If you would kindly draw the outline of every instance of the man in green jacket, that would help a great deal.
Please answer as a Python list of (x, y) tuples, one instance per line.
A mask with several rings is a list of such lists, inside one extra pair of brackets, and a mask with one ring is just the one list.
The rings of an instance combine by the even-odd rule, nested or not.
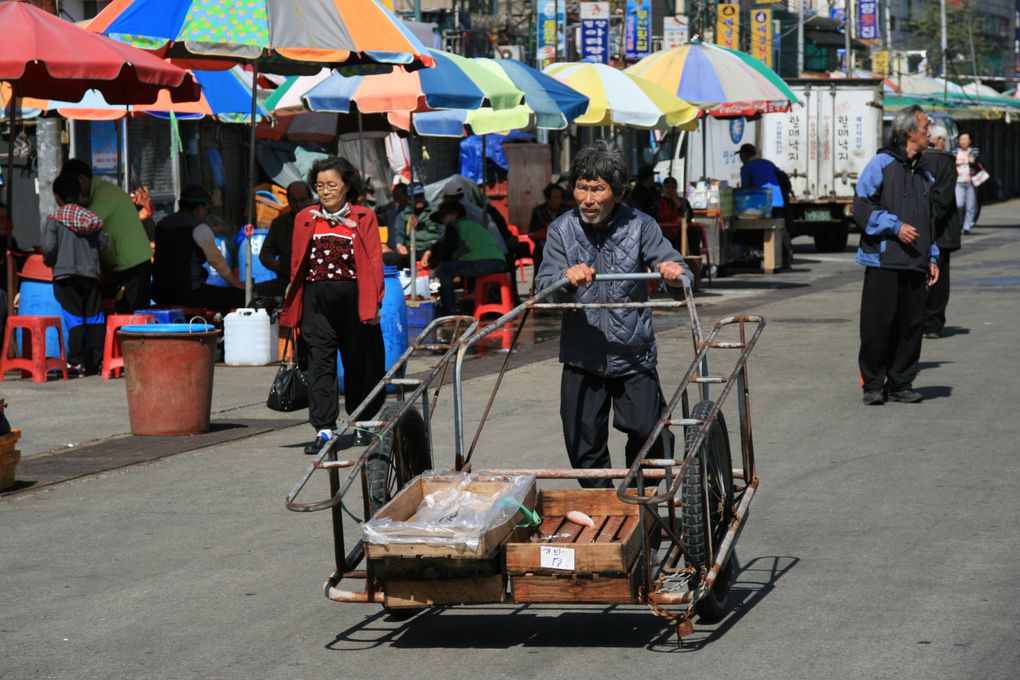
[(103, 268), (109, 276), (117, 313), (127, 313), (150, 306), (151, 259), (153, 252), (136, 207), (128, 194), (118, 186), (101, 179), (94, 179), (90, 166), (79, 159), (70, 159), (63, 166), (60, 174), (76, 177), (81, 185), (83, 197), (88, 197), (87, 208), (102, 220), (108, 239), (108, 247), (101, 252)]

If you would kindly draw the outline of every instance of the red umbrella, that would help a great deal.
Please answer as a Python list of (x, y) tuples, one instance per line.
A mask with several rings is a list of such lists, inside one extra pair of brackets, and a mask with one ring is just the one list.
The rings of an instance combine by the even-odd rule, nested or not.
[[(201, 90), (188, 72), (146, 52), (105, 37), (87, 32), (81, 28), (23, 2), (0, 2), (0, 35), (4, 35), (4, 46), (0, 53), (0, 81), (7, 81), (12, 87), (7, 185), (8, 216), (12, 216), (13, 142), (17, 97), (51, 98), (66, 101), (79, 101), (89, 89), (99, 90), (110, 104), (149, 104), (155, 102), (161, 89), (169, 89), (172, 101), (197, 101)], [(8, 237), (7, 254), (7, 286), (10, 306), (13, 300), (14, 274), (13, 256)]]

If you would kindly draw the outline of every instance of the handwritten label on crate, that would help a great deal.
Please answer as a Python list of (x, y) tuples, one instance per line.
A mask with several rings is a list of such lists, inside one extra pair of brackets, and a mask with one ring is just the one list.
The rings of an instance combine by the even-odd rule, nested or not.
[(540, 567), (545, 568), (572, 571), (574, 570), (574, 549), (561, 547), (549, 546), (542, 546), (540, 549)]

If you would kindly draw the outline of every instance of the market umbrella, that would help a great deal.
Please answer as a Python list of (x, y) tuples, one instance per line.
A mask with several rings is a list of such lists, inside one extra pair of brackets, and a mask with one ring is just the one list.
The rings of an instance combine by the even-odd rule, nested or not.
[[(323, 66), (362, 67), (389, 70), (398, 65), (407, 70), (431, 66), (432, 60), (425, 47), (397, 17), (378, 0), (114, 0), (90, 24), (88, 29), (146, 48), (186, 66), (208, 68), (225, 67), (241, 62), (252, 63), (255, 83), (260, 69), (279, 73), (316, 71)], [(256, 126), (253, 121), (249, 143), (249, 176), (254, 184), (256, 172), (255, 148)], [(246, 300), (250, 301), (253, 290), (250, 243), (244, 252), (247, 263)], [(249, 226), (254, 220), (254, 191), (247, 202)], [(256, 97), (254, 88), (251, 103), (251, 119), (255, 118)]]
[(697, 109), (670, 92), (651, 82), (604, 64), (581, 62), (560, 62), (546, 67), (543, 71), (590, 98), (588, 111), (573, 122), (579, 125), (620, 125), (634, 128), (663, 130), (676, 125), (684, 129), (693, 129), (697, 121)]
[[(69, 101), (80, 100), (89, 89), (98, 89), (109, 102), (117, 104), (150, 103), (155, 101), (161, 88), (169, 88), (172, 101), (196, 100), (200, 93), (191, 74), (152, 55), (101, 36), (93, 35), (70, 23), (23, 2), (0, 2), (0, 34), (5, 36), (4, 48), (0, 53), (0, 80), (9, 84), (12, 89), (10, 104), (7, 198), (9, 216), (13, 214), (13, 140), (19, 97), (57, 98)], [(14, 278), (13, 255), (9, 237), (6, 250), (8, 303), (12, 313)]]
[(798, 100), (793, 92), (776, 73), (749, 54), (694, 40), (687, 45), (659, 51), (647, 56), (626, 70), (630, 74), (644, 78), (673, 93), (714, 117), (741, 117), (773, 112), (786, 112)]
[(589, 98), (584, 94), (548, 75), (519, 61), (511, 59), (499, 59), (475, 58), (475, 62), (491, 70), (504, 73), (514, 85), (524, 92), (526, 104), (535, 112), (535, 126), (544, 129), (563, 129), (573, 121), (587, 112), (589, 105)]
[[(80, 101), (70, 102), (51, 99), (23, 98), (21, 102), (21, 110), (54, 111), (64, 118), (78, 120), (115, 120), (130, 115), (147, 114), (160, 117), (168, 117), (171, 113), (178, 119), (196, 119), (208, 116), (224, 122), (247, 122), (250, 118), (251, 85), (237, 68), (226, 71), (194, 71), (190, 73), (201, 89), (198, 101), (184, 102), (174, 102), (169, 91), (161, 89), (155, 102), (144, 104), (110, 104), (97, 89), (86, 92)], [(7, 106), (11, 90), (4, 86), (0, 93), (3, 106)], [(258, 107), (258, 117), (263, 118), (269, 117), (266, 108), (261, 103)]]

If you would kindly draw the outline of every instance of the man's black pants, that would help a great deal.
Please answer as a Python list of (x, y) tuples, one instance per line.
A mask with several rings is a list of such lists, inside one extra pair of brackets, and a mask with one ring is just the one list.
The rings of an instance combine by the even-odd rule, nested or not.
[(150, 292), (151, 282), (151, 262), (147, 260), (139, 264), (129, 268), (112, 274), (113, 295), (115, 299), (115, 309), (118, 314), (129, 314), (137, 310), (143, 310), (151, 306)]
[[(380, 325), (361, 323), (358, 313), (358, 285), (356, 281), (319, 281), (305, 284), (300, 329), (303, 345), (308, 351), (309, 405), (310, 424), (317, 430), (336, 429), (339, 416), (337, 362), (338, 349), (343, 363), (345, 384), (345, 406), (348, 414), (352, 413), (385, 374), (385, 350)], [(360, 417), (371, 420), (382, 406), (386, 396), (384, 390)]]
[(946, 321), (945, 315), (950, 295), (950, 250), (940, 254), (938, 264), (940, 273), (938, 281), (932, 286), (928, 290), (925, 306), (925, 311), (923, 329), (924, 333), (934, 333), (938, 335), (942, 334)]
[[(611, 468), (608, 445), (610, 403), (614, 409), (614, 428), (627, 434), (626, 463), (629, 467), (661, 416), (665, 403), (655, 370), (616, 377), (606, 377), (569, 366), (564, 365), (561, 381), (561, 415), (565, 442), (572, 467), (584, 469)], [(665, 429), (647, 456), (653, 458), (673, 457), (673, 434)], [(589, 488), (610, 488), (615, 485), (611, 479), (580, 480), (581, 486)]]
[(105, 335), (105, 317), (102, 310), (102, 299), (99, 280), (76, 276), (70, 276), (54, 280), (54, 294), (63, 311), (64, 322), (68, 329), (67, 363), (71, 366), (83, 366), (89, 373), (98, 370), (102, 360)]
[(863, 390), (868, 391), (886, 388), (891, 392), (911, 388), (917, 373), (920, 354), (926, 290), (926, 275), (918, 271), (901, 270), (866, 267), (860, 314), (860, 339), (859, 364)]

